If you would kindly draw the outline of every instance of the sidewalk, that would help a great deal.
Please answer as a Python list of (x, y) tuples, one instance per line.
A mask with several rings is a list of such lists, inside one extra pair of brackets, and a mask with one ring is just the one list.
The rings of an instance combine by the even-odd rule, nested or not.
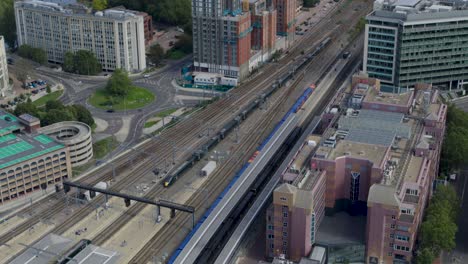
[(179, 85), (176, 80), (172, 80), (171, 83), (175, 89), (188, 92), (199, 93), (204, 94), (208, 96), (209, 95), (213, 94), (214, 96), (218, 96), (222, 94), (222, 92), (215, 91), (203, 89), (193, 88), (186, 88)]
[(178, 117), (182, 115), (185, 111), (185, 108), (180, 108), (170, 115), (163, 118), (155, 117), (150, 118), (145, 122), (152, 121), (157, 121), (157, 123), (150, 127), (146, 128), (143, 129), (143, 134), (147, 135), (152, 133), (163, 127), (163, 125), (165, 125), (171, 122), (173, 117), (175, 116)]
[[(33, 102), (48, 94), (46, 90), (45, 90), (36, 94), (32, 94), (30, 97)], [(53, 92), (61, 90), (65, 91), (64, 90), (64, 88), (62, 84), (56, 84), (53, 86), (51, 86), (51, 92)], [(63, 96), (63, 92), (62, 94), (58, 99)]]

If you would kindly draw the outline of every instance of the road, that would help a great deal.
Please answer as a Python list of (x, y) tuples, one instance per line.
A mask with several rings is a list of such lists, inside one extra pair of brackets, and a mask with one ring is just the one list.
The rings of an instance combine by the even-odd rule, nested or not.
[(122, 143), (121, 147), (129, 146), (137, 142), (141, 136), (143, 127), (147, 118), (162, 110), (173, 107), (180, 107), (183, 103), (174, 101), (174, 97), (176, 92), (171, 83), (173, 79), (179, 77), (180, 68), (188, 63), (191, 58), (187, 58), (182, 60), (170, 63), (165, 67), (151, 74), (149, 78), (137, 77), (132, 77), (132, 80), (135, 85), (145, 88), (153, 92), (157, 99), (141, 109), (117, 111), (111, 114), (105, 110), (96, 108), (90, 105), (87, 100), (92, 94), (96, 90), (103, 87), (107, 81), (107, 77), (101, 76), (80, 76), (63, 72), (58, 72), (46, 67), (40, 67), (36, 68), (37, 74), (43, 78), (53, 82), (62, 84), (65, 88), (65, 92), (60, 99), (64, 104), (80, 104), (86, 106), (91, 112), (93, 116), (104, 120), (108, 123), (108, 127), (101, 133), (107, 135), (112, 135), (117, 133), (122, 129), (128, 129), (128, 135)]

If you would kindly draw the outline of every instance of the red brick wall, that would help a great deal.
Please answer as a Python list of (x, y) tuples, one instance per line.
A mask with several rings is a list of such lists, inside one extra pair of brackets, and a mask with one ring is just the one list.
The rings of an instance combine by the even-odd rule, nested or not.
[[(238, 63), (239, 66), (249, 61), (250, 56), (251, 44), (251, 32), (248, 33), (248, 34), (240, 38), (239, 37), (238, 44), (237, 59)], [(240, 18), (239, 22), (238, 31), (238, 35), (250, 29), (251, 23), (250, 13), (246, 13)]]

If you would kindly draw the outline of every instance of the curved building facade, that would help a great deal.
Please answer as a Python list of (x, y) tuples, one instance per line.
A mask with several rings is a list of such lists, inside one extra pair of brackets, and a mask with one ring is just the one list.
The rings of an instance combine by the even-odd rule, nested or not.
[(41, 128), (40, 132), (47, 135), (52, 138), (56, 141), (68, 147), (69, 150), (71, 163), (72, 167), (79, 166), (84, 164), (88, 162), (93, 156), (92, 138), (91, 134), (92, 132), (90, 127), (86, 124), (81, 122), (71, 121), (66, 121), (57, 123)]

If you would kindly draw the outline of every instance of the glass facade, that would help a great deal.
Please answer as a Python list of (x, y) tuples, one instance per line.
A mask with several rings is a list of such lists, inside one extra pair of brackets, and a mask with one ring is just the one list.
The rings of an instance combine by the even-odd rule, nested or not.
[(389, 12), (373, 13), (367, 17), (366, 33), (365, 70), (371, 77), (380, 79), (384, 83), (399, 87), (413, 87), (418, 83), (425, 83), (445, 85), (455, 82), (462, 82), (468, 80), (468, 10), (458, 12), (454, 11), (454, 17), (450, 17), (449, 12), (445, 14), (435, 14), (431, 16), (424, 14), (412, 14), (407, 17)]

